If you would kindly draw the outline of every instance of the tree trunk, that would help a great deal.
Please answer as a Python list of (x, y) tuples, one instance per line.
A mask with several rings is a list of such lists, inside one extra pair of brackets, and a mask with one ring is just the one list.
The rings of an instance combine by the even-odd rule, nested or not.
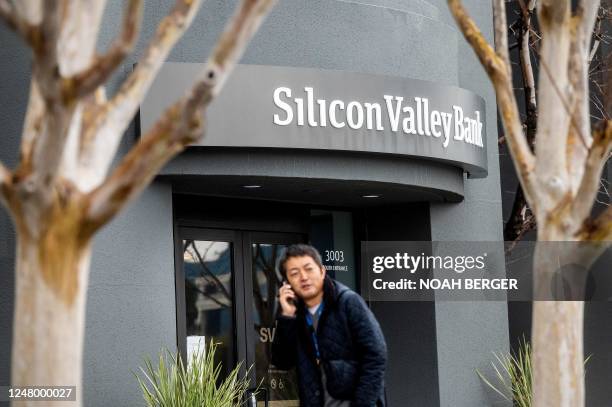
[[(17, 246), (15, 312), (12, 355), (12, 386), (76, 386), (76, 401), (53, 402), (54, 406), (76, 407), (82, 405), (83, 396), (82, 377), (82, 358), (87, 280), (90, 262), (90, 244), (86, 245), (80, 249), (75, 249), (73, 245), (62, 245), (62, 250), (53, 256), (43, 255), (49, 246), (42, 241), (31, 240), (20, 237)], [(29, 401), (14, 403), (20, 406), (39, 406), (40, 402)], [(50, 278), (59, 278), (55, 282)]]
[[(578, 247), (569, 242), (560, 242), (560, 240), (572, 240), (566, 237), (557, 241), (538, 241), (534, 261), (534, 293), (532, 331), (533, 358), (532, 362), (533, 370), (533, 405), (539, 407), (583, 407), (585, 402), (583, 338), (583, 301), (564, 301), (563, 298), (583, 298), (586, 276), (583, 269), (574, 265), (578, 252)], [(554, 301), (541, 301), (542, 298), (560, 300)]]
[[(584, 407), (583, 303), (588, 268), (612, 240), (612, 208), (594, 218), (590, 217), (599, 186), (602, 170), (610, 154), (612, 122), (608, 119), (592, 132), (590, 127), (588, 78), (589, 68), (588, 51), (601, 0), (579, 1), (574, 13), (572, 0), (537, 0), (538, 25), (541, 30), (539, 56), (540, 66), (537, 96), (528, 90), (534, 88), (525, 82), (528, 112), (527, 135), (521, 124), (512, 78), (512, 66), (509, 56), (506, 0), (493, 0), (495, 48), (491, 47), (463, 6), (461, 0), (448, 0), (449, 7), (464, 36), (475, 52), (493, 84), (508, 145), (524, 195), (538, 223), (538, 239), (533, 267), (534, 299), (532, 329), (533, 363), (533, 407)], [(527, 35), (522, 35), (521, 58), (523, 72), (532, 73), (524, 66), (530, 59)], [(528, 21), (536, 1), (521, 1), (524, 21)], [(535, 142), (535, 155), (531, 147)]]
[[(201, 0), (178, 0), (160, 23), (134, 70), (109, 100), (106, 96), (106, 84), (113, 73), (121, 66), (137, 41), (143, 5), (143, 0), (127, 0), (123, 21), (107, 52), (98, 55), (96, 46), (106, 1), (0, 1), (0, 16), (32, 49), (33, 59), (30, 97), (24, 122), (19, 164), (13, 172), (0, 162), (0, 203), (7, 206), (18, 231), (11, 379), (12, 387), (41, 386), (76, 386), (76, 401), (53, 402), (53, 406), (82, 406), (82, 359), (87, 283), (90, 263), (92, 236), (144, 190), (165, 163), (203, 135), (204, 112), (217, 95), (276, 0), (242, 0), (218, 40), (199, 75), (183, 97), (175, 101), (119, 162), (113, 165), (119, 144), (163, 62), (193, 20), (201, 4)], [(19, 400), (19, 406), (36, 406), (40, 403)]]
[(582, 332), (583, 328), (583, 313), (584, 303), (580, 301), (535, 301), (533, 308), (533, 330), (532, 334), (533, 350), (533, 405), (540, 407), (583, 407), (585, 402), (584, 383), (584, 365)]

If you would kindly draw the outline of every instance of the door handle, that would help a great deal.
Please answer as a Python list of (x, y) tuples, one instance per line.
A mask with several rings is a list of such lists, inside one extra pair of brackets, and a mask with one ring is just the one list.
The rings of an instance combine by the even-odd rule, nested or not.
[(251, 388), (247, 390), (247, 406), (250, 407), (258, 407), (257, 402), (256, 394), (261, 394), (261, 392), (264, 396), (264, 407), (268, 407), (269, 405), (269, 400), (268, 398), (269, 394), (267, 389), (265, 388)]

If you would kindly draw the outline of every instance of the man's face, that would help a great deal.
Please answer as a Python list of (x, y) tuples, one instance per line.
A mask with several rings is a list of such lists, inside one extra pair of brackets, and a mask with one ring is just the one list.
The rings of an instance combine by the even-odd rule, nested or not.
[(285, 267), (287, 279), (291, 287), (298, 297), (307, 300), (315, 297), (323, 291), (323, 286), (325, 274), (325, 268), (319, 267), (312, 257), (306, 255), (304, 256), (289, 257), (285, 263)]

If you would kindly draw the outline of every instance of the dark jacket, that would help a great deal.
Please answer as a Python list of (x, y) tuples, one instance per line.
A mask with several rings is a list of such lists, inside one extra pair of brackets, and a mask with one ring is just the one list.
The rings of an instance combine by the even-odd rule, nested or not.
[[(362, 298), (356, 293), (340, 283), (326, 277), (324, 285), (324, 308), (318, 324), (317, 334), (322, 364), (327, 378), (327, 389), (331, 396), (340, 400), (351, 400), (351, 407), (365, 407), (384, 406), (384, 375), (387, 358), (386, 344), (380, 326)], [(280, 315), (277, 319), (277, 327), (272, 348), (272, 364), (281, 369), (289, 369), (296, 366), (298, 377), (301, 407), (322, 407), (324, 398), (321, 376), (316, 360), (312, 338), (305, 319), (307, 309), (302, 301), (298, 301), (296, 317), (291, 318)]]

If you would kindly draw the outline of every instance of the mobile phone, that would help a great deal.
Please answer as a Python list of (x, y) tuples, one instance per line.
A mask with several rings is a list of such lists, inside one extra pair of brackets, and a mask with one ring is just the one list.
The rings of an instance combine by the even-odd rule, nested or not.
[[(289, 297), (288, 302), (294, 306), (296, 306), (296, 299), (294, 298), (290, 298)], [(288, 281), (285, 279), (283, 279), (282, 284), (283, 285), (287, 284), (289, 285)]]

